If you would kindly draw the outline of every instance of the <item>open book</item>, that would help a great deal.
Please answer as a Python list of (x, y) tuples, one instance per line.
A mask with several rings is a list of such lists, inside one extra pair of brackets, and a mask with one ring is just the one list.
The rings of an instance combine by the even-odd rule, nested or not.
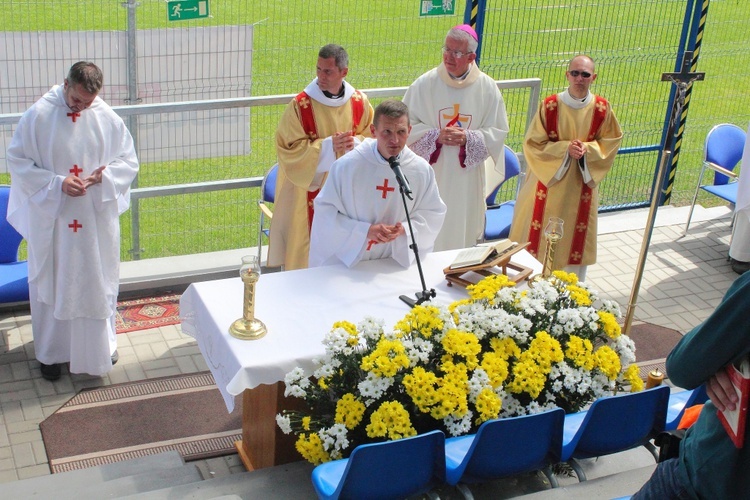
[(735, 410), (731, 410), (718, 411), (719, 418), (732, 441), (737, 448), (744, 448), (745, 432), (748, 408), (748, 404), (750, 396), (750, 358), (746, 355), (738, 365), (731, 364), (726, 367), (726, 371), (735, 389), (739, 399)]
[(491, 257), (496, 257), (508, 252), (517, 246), (517, 243), (506, 239), (495, 242), (479, 244), (473, 247), (462, 250), (450, 265), (450, 269), (454, 269), (481, 264)]

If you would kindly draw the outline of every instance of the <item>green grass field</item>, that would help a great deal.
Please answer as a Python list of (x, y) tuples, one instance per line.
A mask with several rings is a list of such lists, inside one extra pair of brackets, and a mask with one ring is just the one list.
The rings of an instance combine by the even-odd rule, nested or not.
[[(660, 81), (660, 73), (673, 70), (687, 2), (672, 0), (599, 1), (582, 5), (555, 4), (540, 0), (489, 1), (484, 25), (481, 68), (496, 79), (541, 77), (545, 94), (565, 88), (565, 63), (576, 53), (590, 53), (597, 62), (598, 78), (592, 89), (610, 99), (625, 131), (624, 148), (659, 144), (671, 85)], [(366, 3), (343, 0), (321, 3), (299, 1), (258, 2), (210, 0), (211, 19), (171, 23), (166, 20), (166, 4), (160, 0), (140, 0), (136, 13), (138, 29), (179, 29), (242, 24), (254, 25), (252, 96), (296, 93), (313, 78), (317, 48), (332, 41), (346, 46), (351, 56), (349, 80), (360, 89), (404, 86), (440, 61), (440, 48), (446, 30), (463, 19), (463, 3), (454, 17), (418, 17), (419, 0), (388, 0)], [(746, 28), (750, 13), (735, 0), (711, 0), (697, 69), (706, 72), (706, 81), (697, 83), (691, 97), (680, 157), (671, 194), (672, 204), (686, 204), (693, 195), (705, 134), (715, 123), (732, 122), (745, 128), (750, 118), (750, 104), (744, 97), (750, 71), (750, 56), (743, 50), (750, 40)], [(142, 200), (139, 205), (140, 243), (144, 258), (214, 251), (255, 245), (257, 234), (257, 190), (240, 190)], [(252, 153), (248, 156), (142, 164), (139, 187), (261, 176), (275, 161), (273, 138), (282, 106), (252, 110), (250, 124)], [(4, 8), (0, 31), (127, 30), (127, 13), (120, 0), (39, 2), (32, 0), (16, 0)], [(648, 203), (657, 153), (622, 154), (600, 189), (602, 206), (623, 206)], [(505, 92), (511, 128), (508, 144), (519, 151), (525, 126), (527, 91)], [(123, 216), (123, 259), (129, 259), (131, 211)], [(515, 186), (510, 184), (502, 196), (512, 197)], [(7, 182), (7, 175), (0, 174), (0, 182)], [(701, 198), (704, 206), (714, 201)], [(202, 96), (212, 98), (209, 89)]]

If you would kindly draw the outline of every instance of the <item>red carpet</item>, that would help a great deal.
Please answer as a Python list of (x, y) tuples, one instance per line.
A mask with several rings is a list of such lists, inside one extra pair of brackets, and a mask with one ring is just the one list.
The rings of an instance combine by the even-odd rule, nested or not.
[(117, 307), (116, 330), (118, 334), (180, 323), (179, 312), (179, 303), (180, 295), (168, 295), (159, 297), (144, 298), (119, 302)]

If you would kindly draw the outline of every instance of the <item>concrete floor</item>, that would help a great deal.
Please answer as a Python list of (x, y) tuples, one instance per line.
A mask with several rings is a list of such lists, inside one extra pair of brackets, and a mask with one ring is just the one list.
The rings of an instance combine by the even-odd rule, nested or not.
[[(83, 388), (207, 370), (206, 364), (194, 340), (182, 333), (179, 325), (163, 327), (118, 335), (120, 360), (111, 372), (103, 377), (63, 374), (61, 379), (53, 383), (42, 379), (35, 356), (28, 309), (0, 310), (0, 483), (49, 474), (47, 459), (38, 424)], [(731, 211), (725, 207), (706, 209), (697, 206), (689, 235), (682, 237), (688, 207), (659, 209), (634, 311), (634, 320), (648, 322), (675, 329), (684, 333), (709, 315), (737, 275), (733, 273), (727, 260), (731, 229)], [(586, 281), (603, 296), (617, 301), (625, 314), (628, 308), (648, 213), (646, 209), (600, 215), (599, 227), (599, 252), (597, 264), (589, 267)], [(650, 454), (634, 450), (616, 459), (593, 461), (585, 466), (592, 478), (654, 465)], [(509, 498), (546, 488), (538, 477), (518, 478), (502, 483), (501, 494), (496, 486), (485, 494), (477, 491), (477, 497)], [(197, 462), (205, 479), (245, 472), (236, 455)], [(127, 289), (138, 289), (137, 279), (130, 277)], [(308, 471), (303, 466), (299, 481), (309, 481)], [(642, 475), (634, 474), (631, 482), (643, 482)], [(205, 265), (206, 259), (200, 259), (195, 268)], [(173, 277), (181, 274), (178, 270), (170, 272)], [(164, 273), (164, 265), (159, 265), (159, 272)], [(632, 492), (639, 484), (632, 484)]]

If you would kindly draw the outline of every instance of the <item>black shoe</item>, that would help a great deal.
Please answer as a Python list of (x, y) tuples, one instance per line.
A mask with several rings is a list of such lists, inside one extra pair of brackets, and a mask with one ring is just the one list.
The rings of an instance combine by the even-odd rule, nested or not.
[(118, 362), (119, 358), (119, 355), (117, 350), (115, 350), (111, 357), (111, 361), (112, 365), (114, 365)]
[(730, 262), (732, 270), (736, 273), (741, 275), (750, 269), (750, 262), (739, 261), (733, 258), (730, 258)]
[(40, 362), (41, 373), (43, 378), (49, 381), (55, 381), (59, 379), (61, 375), (61, 364), (54, 364), (48, 365)]

